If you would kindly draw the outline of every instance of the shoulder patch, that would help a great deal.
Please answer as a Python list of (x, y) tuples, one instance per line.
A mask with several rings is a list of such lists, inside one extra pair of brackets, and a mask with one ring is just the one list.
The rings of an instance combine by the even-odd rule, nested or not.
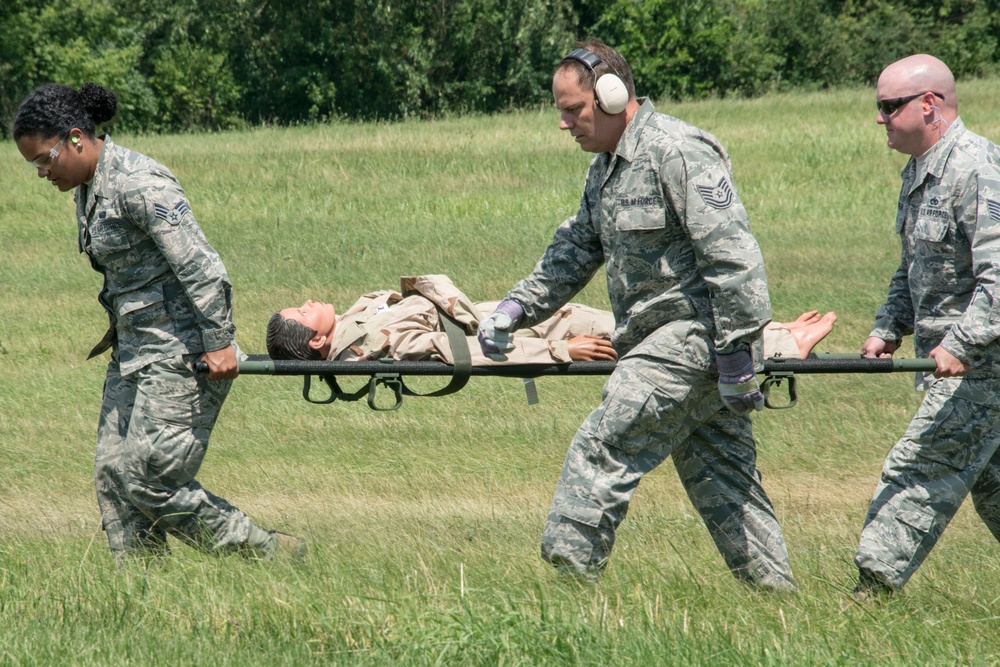
[(715, 186), (696, 186), (702, 198), (708, 206), (721, 210), (729, 207), (733, 204), (734, 195), (733, 191), (727, 179), (723, 176)]
[(191, 211), (189, 205), (185, 199), (176, 204), (172, 210), (159, 203), (154, 204), (154, 212), (155, 216), (164, 220), (173, 225), (177, 225), (183, 216)]
[(1000, 221), (1000, 202), (995, 201), (988, 198), (986, 201), (988, 213), (990, 218), (996, 221)]

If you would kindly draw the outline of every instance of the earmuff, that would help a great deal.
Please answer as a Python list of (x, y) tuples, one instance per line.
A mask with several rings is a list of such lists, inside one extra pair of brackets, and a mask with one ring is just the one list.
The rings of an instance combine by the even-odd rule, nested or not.
[(606, 113), (612, 115), (618, 114), (625, 110), (629, 99), (629, 95), (627, 87), (623, 81), (617, 74), (607, 73), (597, 77), (595, 68), (604, 61), (597, 55), (588, 49), (578, 48), (564, 57), (563, 61), (572, 60), (582, 63), (593, 73), (595, 78), (594, 89), (596, 99), (599, 107)]

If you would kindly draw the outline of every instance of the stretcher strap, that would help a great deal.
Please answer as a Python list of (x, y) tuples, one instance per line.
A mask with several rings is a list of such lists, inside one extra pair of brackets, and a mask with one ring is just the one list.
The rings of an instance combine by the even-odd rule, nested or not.
[(412, 391), (402, 382), (403, 393), (412, 396), (437, 397), (454, 393), (464, 388), (470, 378), (472, 371), (471, 353), (466, 338), (464, 328), (449, 315), (439, 308), (438, 312), (451, 349), (453, 360), (453, 371), (449, 383), (444, 387), (429, 393), (421, 394)]

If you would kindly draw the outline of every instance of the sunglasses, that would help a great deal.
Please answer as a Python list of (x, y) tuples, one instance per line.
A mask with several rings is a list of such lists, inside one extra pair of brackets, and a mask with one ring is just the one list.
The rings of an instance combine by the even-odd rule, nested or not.
[(877, 100), (876, 105), (878, 110), (887, 116), (891, 116), (900, 108), (912, 101), (924, 95), (929, 92), (943, 100), (945, 99), (944, 95), (931, 91), (927, 91), (916, 94), (893, 99)]

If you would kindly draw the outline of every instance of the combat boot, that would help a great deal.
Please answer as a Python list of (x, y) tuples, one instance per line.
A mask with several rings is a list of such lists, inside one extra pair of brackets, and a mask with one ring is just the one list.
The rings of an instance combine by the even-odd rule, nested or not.
[(269, 531), (271, 539), (267, 548), (265, 558), (266, 560), (281, 561), (289, 561), (301, 563), (306, 561), (308, 553), (308, 543), (305, 539), (281, 532), (273, 530)]
[(858, 582), (852, 592), (850, 601), (841, 609), (841, 613), (852, 610), (858, 605), (865, 607), (880, 607), (886, 605), (896, 589), (886, 582), (865, 570), (859, 570)]

